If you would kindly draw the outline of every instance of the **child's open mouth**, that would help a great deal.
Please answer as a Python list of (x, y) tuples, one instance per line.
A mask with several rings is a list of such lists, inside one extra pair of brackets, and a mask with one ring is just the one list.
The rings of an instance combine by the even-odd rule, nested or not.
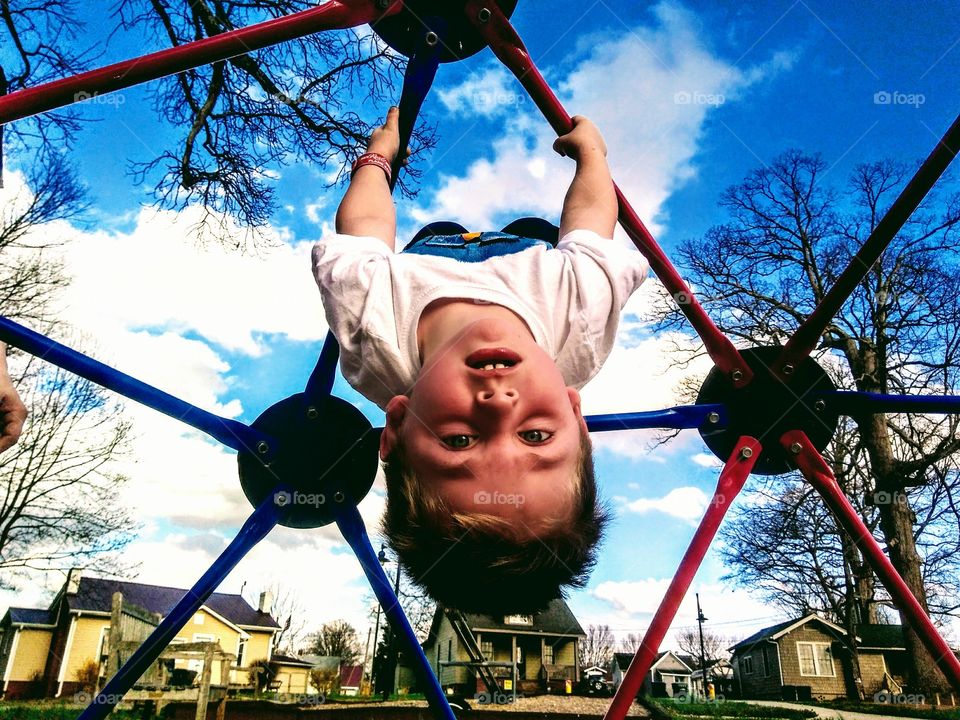
[(496, 370), (509, 368), (514, 366), (521, 361), (521, 357), (514, 351), (507, 348), (485, 348), (472, 352), (466, 359), (466, 364), (473, 369), (482, 370)]

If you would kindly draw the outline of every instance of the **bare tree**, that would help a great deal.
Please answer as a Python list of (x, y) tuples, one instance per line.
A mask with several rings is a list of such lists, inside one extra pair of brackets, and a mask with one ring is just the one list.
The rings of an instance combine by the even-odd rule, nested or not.
[[(83, 566), (103, 572), (121, 573), (130, 569), (119, 556), (136, 527), (118, 497), (126, 478), (115, 470), (114, 461), (126, 451), (130, 428), (120, 415), (120, 407), (95, 385), (20, 354), (12, 355), (10, 372), (31, 414), (18, 445), (0, 456), (0, 586), (16, 587), (30, 571), (51, 571)], [(5, 315), (69, 341), (69, 329), (55, 321), (50, 302), (69, 279), (53, 255), (60, 243), (53, 222), (73, 218), (83, 207), (82, 195), (68, 167), (53, 157), (49, 163), (37, 166), (27, 178), (27, 186), (15, 194), (11, 189), (0, 212), (0, 305)]]
[(631, 632), (622, 637), (618, 644), (617, 652), (636, 653), (642, 642), (643, 638), (642, 634)]
[(270, 585), (267, 591), (273, 599), (271, 614), (281, 627), (274, 637), (274, 646), (280, 653), (290, 655), (298, 655), (303, 648), (308, 621), (306, 611), (299, 597), (293, 589), (277, 582)]
[(580, 667), (585, 668), (593, 666), (608, 667), (612, 660), (616, 643), (613, 635), (608, 625), (589, 625), (586, 636), (579, 644), (579, 657)]
[[(823, 159), (791, 150), (724, 193), (721, 203), (731, 220), (710, 230), (703, 239), (684, 243), (679, 251), (679, 263), (693, 279), (709, 312), (726, 334), (749, 345), (781, 345), (816, 306), (883, 215), (885, 209), (910, 175), (907, 168), (888, 161), (858, 166), (842, 192), (826, 186)], [(879, 393), (956, 394), (958, 331), (960, 324), (960, 270), (957, 266), (959, 199), (934, 192), (905, 226), (828, 327), (817, 356), (839, 387)], [(960, 511), (952, 500), (959, 488), (954, 456), (960, 446), (956, 416), (936, 417), (873, 414), (856, 417), (832, 443), (828, 452), (836, 470), (839, 462), (855, 462), (868, 469), (866, 475), (846, 490), (874, 505), (861, 511), (886, 543), (891, 560), (923, 607), (934, 613), (955, 615), (955, 602), (938, 589), (954, 584), (958, 569)], [(906, 629), (913, 686), (933, 689), (944, 685), (944, 679), (916, 635)], [(853, 597), (864, 569), (852, 548), (836, 542), (825, 524), (821, 537), (848, 558), (840, 585)], [(659, 327), (679, 327), (682, 316), (662, 298)], [(837, 606), (835, 577), (822, 595), (822, 602)], [(932, 563), (933, 575), (924, 576), (924, 559)], [(803, 493), (787, 498), (796, 506)]]
[(323, 624), (319, 630), (309, 636), (307, 649), (308, 653), (317, 655), (339, 657), (342, 665), (356, 665), (361, 656), (362, 650), (356, 630), (344, 620), (337, 620)]
[[(723, 659), (729, 656), (726, 648), (732, 644), (728, 639), (706, 630), (703, 634), (703, 649), (706, 662), (709, 664), (717, 660)], [(683, 652), (700, 660), (701, 654), (700, 634), (697, 627), (683, 628), (675, 637), (678, 648)]]

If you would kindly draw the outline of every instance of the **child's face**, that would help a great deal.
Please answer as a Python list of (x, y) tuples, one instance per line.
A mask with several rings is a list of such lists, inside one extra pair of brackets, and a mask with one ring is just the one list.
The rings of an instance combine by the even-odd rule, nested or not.
[[(578, 392), (567, 387), (553, 360), (531, 339), (506, 332), (500, 322), (484, 320), (474, 325), (424, 364), (410, 397), (396, 396), (387, 407), (387, 426), (382, 437), (381, 454), (387, 456), (398, 435), (403, 439), (409, 464), (422, 481), (438, 492), (453, 512), (497, 514), (536, 535), (545, 519), (569, 516), (580, 454), (581, 430), (587, 431), (580, 412)], [(498, 361), (512, 366), (489, 370)]]

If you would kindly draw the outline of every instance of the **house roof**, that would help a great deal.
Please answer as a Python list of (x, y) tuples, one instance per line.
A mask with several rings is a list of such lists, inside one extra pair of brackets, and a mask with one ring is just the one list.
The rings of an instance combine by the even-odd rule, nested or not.
[[(124, 601), (165, 617), (188, 590), (118, 580), (81, 577), (77, 594), (67, 597), (71, 610), (102, 612), (110, 613), (113, 593), (122, 592)], [(281, 627), (270, 614), (258, 611), (238, 594), (212, 593), (203, 605), (235, 625), (271, 629)]]
[(635, 653), (622, 653), (618, 652), (614, 653), (613, 662), (620, 670), (624, 671), (628, 669), (630, 662), (633, 660)]
[(269, 662), (284, 665), (288, 665), (310, 668), (313, 666), (308, 662), (306, 662), (299, 658), (273, 653)]
[(872, 648), (885, 649), (905, 649), (904, 629), (902, 625), (861, 624), (856, 629), (859, 640), (859, 648), (864, 649)]
[(816, 621), (824, 625), (837, 634), (846, 635), (845, 629), (813, 612), (803, 617), (785, 621), (763, 629), (736, 644), (728, 649), (734, 652), (746, 648), (766, 639), (774, 640), (811, 621)]
[(552, 634), (585, 636), (583, 629), (563, 599), (554, 599), (542, 612), (534, 613), (532, 625), (522, 625), (508, 624), (504, 622), (505, 616), (500, 614), (496, 616), (476, 613), (463, 613), (464, 617), (471, 630), (515, 632), (519, 631), (548, 633)]
[(24, 608), (10, 607), (8, 613), (11, 625), (44, 625), (53, 626), (55, 623), (53, 615), (49, 610), (29, 608)]

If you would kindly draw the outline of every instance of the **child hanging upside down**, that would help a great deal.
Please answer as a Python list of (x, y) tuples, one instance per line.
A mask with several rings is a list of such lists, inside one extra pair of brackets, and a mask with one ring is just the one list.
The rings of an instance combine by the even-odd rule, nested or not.
[(545, 221), (521, 220), (496, 233), (467, 233), (452, 223), (429, 224), (401, 253), (395, 253), (396, 216), (389, 185), (390, 166), (399, 151), (398, 110), (391, 107), (383, 126), (374, 131), (337, 212), (336, 231), (313, 249), (313, 265), (329, 324), (341, 346), (341, 368), (348, 382), (387, 412), (380, 448), (389, 491), (383, 529), (411, 577), (443, 605), (465, 611), (501, 613), (538, 611), (569, 586), (583, 587), (596, 560), (596, 547), (607, 519), (595, 486), (590, 440), (576, 391), (595, 375), (613, 347), (621, 309), (644, 278), (648, 266), (641, 255), (612, 241), (618, 208), (601, 134), (590, 120), (576, 116), (573, 131), (555, 141), (555, 150), (576, 160), (576, 172), (563, 204), (559, 233)]

